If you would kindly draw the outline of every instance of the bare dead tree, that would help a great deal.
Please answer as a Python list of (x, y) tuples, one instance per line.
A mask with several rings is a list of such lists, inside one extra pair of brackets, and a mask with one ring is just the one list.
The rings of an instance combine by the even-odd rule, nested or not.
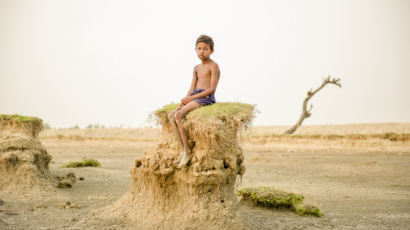
[(284, 133), (285, 134), (291, 134), (295, 132), (301, 125), (305, 118), (307, 118), (311, 116), (311, 109), (314, 107), (311, 103), (309, 109), (307, 109), (307, 104), (310, 99), (320, 90), (326, 86), (328, 84), (334, 84), (340, 87), (341, 87), (340, 80), (340, 78), (331, 78), (329, 75), (328, 77), (323, 79), (323, 82), (319, 88), (318, 88), (314, 91), (313, 92), (311, 88), (307, 93), (307, 97), (304, 99), (303, 104), (303, 108), (302, 113), (299, 119), (296, 124)]

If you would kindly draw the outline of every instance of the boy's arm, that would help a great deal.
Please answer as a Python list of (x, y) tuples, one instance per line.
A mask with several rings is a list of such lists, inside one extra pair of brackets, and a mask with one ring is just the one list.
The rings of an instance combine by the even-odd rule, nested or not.
[[(210, 88), (207, 89), (200, 93), (194, 95), (189, 97), (192, 100), (198, 98), (205, 97), (211, 94), (213, 94), (216, 90), (217, 85), (219, 80), (219, 68), (217, 64), (216, 63), (211, 66), (211, 81)], [(185, 101), (182, 102), (186, 104), (190, 101), (185, 102)], [(182, 99), (185, 100), (185, 99), (186, 98)], [(187, 100), (189, 100), (188, 98)]]
[(195, 66), (193, 72), (193, 76), (190, 88), (186, 96), (190, 96), (192, 92), (193, 92), (195, 87), (197, 83), (198, 78), (197, 77), (197, 66)]

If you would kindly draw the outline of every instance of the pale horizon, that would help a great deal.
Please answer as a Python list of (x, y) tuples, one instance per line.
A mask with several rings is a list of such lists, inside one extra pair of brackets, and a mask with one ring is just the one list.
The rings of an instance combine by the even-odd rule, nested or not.
[(190, 85), (193, 66), (199, 63), (194, 51), (195, 39), (202, 34), (210, 35), (215, 40), (215, 51), (211, 58), (220, 65), (221, 77), (216, 93), (217, 102), (238, 102), (255, 104), (259, 111), (253, 125), (294, 125), (301, 114), (302, 103), (309, 89), (316, 89), (328, 75), (341, 79), (342, 88), (329, 84), (312, 98), (312, 117), (306, 119), (303, 124), (410, 123), (410, 0), (387, 0), (239, 1), (98, 1), (94, 0), (76, 1), (29, 0), (18, 1), (0, 0), (0, 114), (19, 114), (38, 117), (55, 128), (67, 128), (78, 124), (82, 129), (90, 124), (99, 124), (107, 127), (120, 126), (143, 127), (151, 112), (171, 102), (178, 102), (186, 93)]

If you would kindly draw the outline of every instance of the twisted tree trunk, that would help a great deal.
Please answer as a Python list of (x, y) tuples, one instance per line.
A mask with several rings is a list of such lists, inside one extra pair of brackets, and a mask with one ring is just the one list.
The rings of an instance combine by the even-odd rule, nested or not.
[(302, 113), (297, 123), (284, 133), (285, 134), (291, 134), (295, 132), (301, 125), (305, 118), (307, 118), (311, 116), (311, 112), (310, 112), (313, 106), (311, 103), (309, 110), (308, 108), (307, 110), (307, 104), (310, 99), (320, 90), (326, 86), (328, 84), (334, 84), (340, 87), (341, 87), (340, 80), (338, 77), (337, 79), (333, 78), (331, 79), (329, 75), (327, 78), (323, 79), (323, 82), (320, 87), (313, 91), (310, 89), (307, 93), (307, 97), (304, 99), (303, 104)]

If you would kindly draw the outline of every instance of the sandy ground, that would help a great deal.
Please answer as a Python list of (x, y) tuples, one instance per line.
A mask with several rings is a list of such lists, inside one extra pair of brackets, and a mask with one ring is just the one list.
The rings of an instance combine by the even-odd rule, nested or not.
[[(362, 139), (348, 138), (312, 138), (311, 134), (334, 135), (361, 134), (366, 135), (394, 132), (399, 134), (410, 133), (410, 124), (385, 123), (375, 124), (304, 126), (297, 133), (301, 138), (276, 137), (288, 127), (281, 126), (253, 127), (243, 135), (242, 144), (245, 156), (245, 164), (247, 168), (240, 187), (263, 185), (270, 186), (303, 194), (306, 202), (316, 204), (325, 215), (321, 218), (299, 216), (288, 210), (279, 210), (241, 205), (241, 209), (247, 221), (251, 222), (255, 229), (410, 229), (410, 141), (393, 141), (389, 139), (375, 137)], [(0, 191), (0, 217), (0, 229), (78, 229), (74, 225), (90, 213), (111, 204), (126, 192), (130, 183), (129, 171), (134, 160), (156, 144), (160, 132), (156, 129), (92, 129), (70, 130), (46, 130), (41, 133), (41, 140), (53, 158), (49, 168), (53, 174), (61, 175), (73, 171), (77, 177), (85, 177), (84, 181), (77, 181), (73, 188), (59, 189), (55, 192), (46, 192), (34, 194), (12, 194)], [(87, 157), (99, 160), (102, 164), (102, 168), (86, 168), (70, 169), (60, 167), (66, 162)], [(124, 229), (120, 226), (87, 226), (87, 229)], [(58, 204), (68, 202), (76, 204), (78, 208), (61, 209)]]

